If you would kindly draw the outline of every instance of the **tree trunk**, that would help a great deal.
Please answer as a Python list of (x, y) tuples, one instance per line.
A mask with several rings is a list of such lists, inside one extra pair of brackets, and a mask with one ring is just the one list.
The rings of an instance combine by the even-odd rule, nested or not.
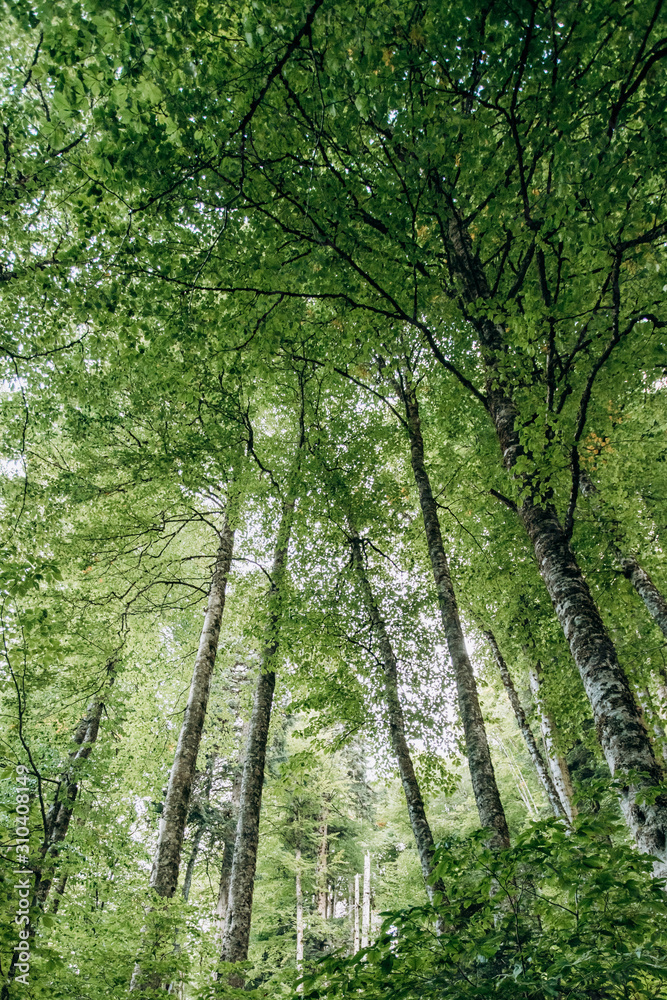
[(405, 406), (410, 442), (411, 462), (420, 502), (444, 631), (455, 674), (459, 707), (465, 735), (466, 750), (471, 778), (481, 825), (492, 831), (488, 846), (502, 848), (509, 847), (509, 832), (497, 785), (472, 666), (469, 659), (459, 618), (457, 604), (443, 543), (437, 508), (425, 464), (423, 439), (417, 398), (413, 388), (409, 386), (401, 386), (401, 395)]
[(364, 859), (363, 903), (361, 938), (361, 949), (368, 948), (369, 944), (370, 928), (371, 897), (371, 887), (370, 878), (371, 864), (370, 853), (366, 852)]
[[(221, 865), (216, 914), (220, 944), (222, 944), (227, 909), (235, 839), (240, 800), (245, 749), (247, 739), (249, 722), (245, 721), (241, 728), (239, 750), (233, 774), (230, 800), (228, 804), (229, 815), (225, 819), (223, 838), (223, 852)], [(242, 685), (247, 675), (247, 668), (237, 680), (233, 690), (234, 698), (232, 704), (238, 699)]]
[(357, 954), (360, 949), (360, 878), (359, 874), (355, 874), (354, 879), (354, 899), (353, 922), (353, 954)]
[(150, 887), (162, 898), (171, 898), (177, 886), (183, 839), (210, 689), (217, 651), (225, 600), (226, 585), (231, 565), (234, 533), (225, 517), (209, 594), (208, 603), (193, 672), (190, 691), (169, 780), (166, 798), (160, 820), (158, 843), (150, 880)]
[[(667, 635), (667, 601), (649, 575), (643, 568), (635, 556), (622, 551), (622, 539), (617, 524), (612, 530), (613, 539), (612, 550), (615, 558), (624, 576), (628, 579), (643, 602), (647, 610), (666, 637)], [(593, 504), (594, 498), (599, 495), (597, 488), (586, 471), (581, 470), (579, 486), (581, 494)], [(594, 509), (596, 519), (601, 526), (606, 529), (599, 511)]]
[[(79, 789), (78, 763), (88, 758), (97, 739), (104, 706), (102, 699), (97, 697), (91, 700), (72, 738), (79, 748), (69, 754), (70, 761), (66, 771), (61, 776), (57, 785), (53, 803), (47, 813), (43, 839), (40, 847), (38, 864), (34, 869), (34, 883), (32, 904), (33, 914), (27, 928), (32, 943), (38, 925), (39, 913), (43, 911), (53, 882), (50, 864), (48, 870), (44, 862), (53, 862), (58, 858), (59, 846), (67, 834)], [(11, 983), (15, 978), (19, 952), (14, 950), (0, 994), (1, 1000), (7, 1000)], [(117, 660), (113, 659), (107, 664), (107, 683), (110, 687), (114, 683)], [(62, 876), (58, 886), (59, 894), (54, 902), (53, 913), (57, 911), (68, 876)]]
[[(303, 898), (301, 880), (301, 850), (297, 847), (295, 856), (296, 860), (296, 960), (297, 973), (301, 974), (303, 966), (304, 950), (304, 927)], [(300, 984), (299, 992), (303, 991)]]
[(196, 829), (192, 841), (190, 854), (186, 868), (182, 890), (183, 900), (188, 901), (191, 888), (195, 865), (204, 831), (204, 824), (199, 824)]
[(316, 874), (317, 896), (317, 905), (318, 913), (323, 919), (327, 920), (328, 894), (327, 876), (328, 870), (328, 806), (324, 805), (320, 818), (318, 857)]
[(248, 952), (254, 882), (256, 868), (261, 804), (267, 743), (272, 703), (276, 677), (271, 667), (278, 651), (282, 588), (295, 509), (295, 498), (293, 494), (283, 503), (282, 513), (272, 567), (267, 637), (267, 643), (263, 651), (248, 734), (241, 787), (239, 811), (220, 961), (232, 963), (246, 961)]
[[(662, 783), (662, 770), (656, 759), (641, 716), (625, 675), (553, 504), (534, 494), (534, 479), (529, 472), (515, 473), (516, 461), (523, 452), (518, 431), (518, 411), (513, 399), (505, 390), (506, 378), (499, 363), (505, 351), (505, 330), (487, 317), (482, 316), (471, 319), (482, 345), (482, 358), (487, 372), (486, 405), (497, 435), (505, 468), (519, 481), (523, 498), (517, 507), (517, 513), (534, 547), (539, 569), (580, 674), (585, 691), (591, 705), (599, 739), (612, 775), (631, 772), (637, 776), (621, 789), (620, 803), (628, 825), (640, 849), (660, 858), (667, 870), (667, 795), (661, 794), (653, 801), (637, 804), (636, 799), (645, 790), (653, 790)], [(452, 268), (462, 286), (464, 300), (469, 303), (490, 298), (491, 294), (481, 263), (474, 253), (471, 240), (459, 218), (453, 215), (449, 227), (449, 249)]]
[(68, 875), (63, 875), (56, 886), (55, 891), (55, 897), (54, 897), (51, 911), (54, 915), (58, 912), (60, 904), (63, 898), (68, 878)]
[(641, 707), (646, 725), (650, 725), (660, 748), (663, 759), (667, 761), (667, 745), (665, 742), (665, 730), (655, 709), (650, 693), (646, 687), (637, 690), (638, 701)]
[(538, 775), (545, 791), (555, 817), (563, 817), (571, 821), (552, 779), (548, 766), (538, 746), (515, 688), (507, 665), (499, 649), (494, 635), (491, 630), (486, 630), (484, 635), (490, 646), (497, 664), (507, 695), (514, 712), (516, 720), (532, 759)]
[(623, 574), (630, 582), (643, 602), (647, 610), (666, 637), (667, 635), (667, 601), (649, 575), (642, 567), (634, 555), (624, 555), (618, 547), (614, 545), (614, 553)]
[(388, 714), (391, 745), (398, 764), (400, 777), (406, 800), (409, 817), (418, 852), (429, 898), (433, 901), (434, 893), (446, 894), (444, 885), (440, 879), (432, 886), (429, 881), (433, 868), (433, 857), (434, 841), (425, 811), (424, 803), (414, 769), (405, 733), (404, 716), (398, 689), (397, 662), (385, 624), (366, 573), (360, 538), (352, 521), (348, 518), (352, 549), (352, 563), (361, 589), (363, 601), (378, 644), (383, 665), (385, 698)]
[(529, 676), (531, 689), (536, 706), (540, 714), (541, 727), (544, 744), (554, 784), (557, 790), (559, 799), (570, 823), (576, 818), (577, 812), (574, 802), (574, 792), (569, 768), (567, 762), (559, 750), (555, 733), (555, 725), (546, 705), (541, 690), (541, 667), (538, 661), (531, 669)]
[[(80, 762), (88, 758), (97, 739), (104, 706), (103, 698), (94, 698), (89, 704), (85, 715), (81, 720), (73, 738), (79, 748), (70, 754), (70, 763), (66, 772), (60, 777), (52, 805), (47, 814), (45, 834), (40, 851), (40, 861), (48, 858), (55, 859), (58, 854), (58, 846), (65, 839), (70, 823), (79, 789), (78, 767)], [(44, 908), (52, 883), (52, 876), (39, 868), (35, 871), (34, 904)], [(111, 687), (115, 678), (116, 660), (111, 660), (107, 667), (107, 684)]]

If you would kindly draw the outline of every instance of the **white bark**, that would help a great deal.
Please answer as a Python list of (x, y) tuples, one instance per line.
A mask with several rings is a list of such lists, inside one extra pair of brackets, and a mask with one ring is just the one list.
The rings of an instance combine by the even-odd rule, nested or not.
[(574, 822), (577, 812), (573, 799), (574, 793), (569, 768), (566, 761), (560, 752), (557, 743), (554, 724), (541, 692), (540, 666), (538, 662), (530, 671), (530, 684), (535, 703), (540, 715), (540, 721), (546, 754), (554, 784), (556, 788), (561, 803), (570, 823)]
[(369, 947), (370, 923), (371, 901), (371, 884), (370, 880), (371, 868), (370, 852), (367, 852), (364, 859), (363, 907), (362, 920), (361, 944), (362, 949)]
[(355, 955), (360, 949), (360, 875), (355, 873), (354, 882), (354, 897), (353, 920), (354, 925), (353, 952)]
[[(301, 850), (297, 847), (295, 856), (296, 860), (296, 872), (295, 876), (296, 888), (296, 965), (298, 973), (301, 974), (303, 965), (304, 949), (304, 929), (303, 898), (301, 880)], [(303, 987), (300, 983), (298, 987), (298, 992), (302, 992)]]

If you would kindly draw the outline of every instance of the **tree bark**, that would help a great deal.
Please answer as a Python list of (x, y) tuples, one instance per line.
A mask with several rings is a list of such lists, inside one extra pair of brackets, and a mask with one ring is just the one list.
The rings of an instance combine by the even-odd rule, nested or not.
[(353, 923), (353, 954), (357, 954), (360, 949), (360, 878), (359, 874), (355, 874), (354, 879), (354, 900)]
[(577, 810), (574, 804), (574, 792), (569, 767), (559, 750), (556, 737), (556, 729), (541, 692), (541, 667), (538, 661), (531, 669), (529, 674), (531, 691), (540, 715), (542, 736), (554, 784), (557, 790), (559, 799), (570, 823), (576, 818)]
[(328, 866), (328, 806), (324, 804), (320, 818), (318, 857), (316, 874), (317, 896), (317, 907), (319, 916), (326, 920), (328, 915), (328, 886), (327, 882)]
[(276, 677), (272, 667), (279, 645), (279, 627), (281, 611), (282, 588), (295, 509), (295, 498), (292, 493), (283, 504), (271, 575), (272, 581), (269, 594), (268, 639), (263, 651), (246, 746), (240, 797), (239, 814), (236, 832), (220, 961), (233, 963), (247, 960), (259, 834), (259, 825), (266, 753), (272, 703)]
[(553, 812), (556, 817), (562, 817), (571, 822), (571, 818), (563, 804), (550, 774), (548, 765), (540, 751), (511, 677), (508, 666), (501, 653), (492, 630), (486, 630), (484, 635), (490, 646), (497, 664), (507, 695), (515, 715), (516, 720), (532, 759), (538, 775), (544, 789)]
[[(506, 351), (504, 327), (488, 317), (477, 314), (470, 319), (480, 339), (487, 377), (485, 402), (497, 435), (505, 468), (518, 481), (522, 498), (517, 506), (517, 513), (533, 545), (539, 569), (581, 677), (586, 694), (591, 704), (599, 740), (612, 775), (634, 774), (621, 787), (620, 802), (626, 821), (640, 849), (659, 858), (656, 871), (667, 870), (667, 795), (661, 794), (653, 801), (639, 805), (636, 800), (644, 790), (653, 790), (662, 783), (662, 770), (656, 759), (638, 707), (616, 653), (552, 502), (535, 492), (534, 474), (516, 471), (517, 460), (524, 452), (517, 429), (519, 412), (506, 386), (506, 378), (499, 363)], [(480, 299), (491, 299), (491, 293), (481, 264), (460, 218), (453, 211), (448, 232), (450, 261), (453, 272), (461, 284), (464, 302), (471, 304)]]
[(638, 700), (644, 716), (645, 725), (650, 725), (661, 749), (662, 759), (667, 761), (667, 745), (665, 742), (665, 730), (655, 709), (649, 690), (645, 686), (637, 691)]
[[(300, 975), (303, 967), (304, 949), (304, 928), (303, 897), (301, 881), (301, 851), (298, 847), (295, 854), (296, 866), (295, 878), (296, 884), (296, 963), (297, 971)], [(298, 990), (302, 993), (302, 985), (300, 984)]]
[[(623, 574), (629, 581), (643, 602), (647, 610), (665, 636), (667, 636), (667, 600), (646, 571), (642, 567), (635, 556), (622, 551), (622, 539), (617, 527), (613, 529), (612, 551), (615, 559)], [(591, 502), (598, 494), (597, 488), (584, 469), (580, 473), (579, 489), (582, 495)], [(596, 518), (601, 525), (602, 519), (598, 511), (595, 510)]]
[(209, 593), (208, 603), (193, 672), (189, 695), (169, 780), (166, 798), (160, 820), (158, 843), (150, 879), (150, 887), (162, 898), (172, 898), (177, 886), (183, 839), (210, 689), (217, 651), (224, 607), (227, 581), (231, 565), (234, 533), (225, 517)]
[(423, 439), (417, 397), (412, 385), (400, 385), (400, 391), (405, 408), (410, 442), (411, 462), (417, 487), (445, 636), (455, 675), (459, 707), (463, 723), (470, 774), (481, 825), (492, 830), (488, 845), (499, 849), (509, 847), (509, 832), (497, 785), (473, 670), (467, 652), (459, 617), (457, 604), (443, 543), (437, 508), (425, 464)]
[[(79, 790), (78, 763), (88, 758), (97, 739), (104, 706), (102, 699), (96, 696), (91, 701), (73, 736), (78, 748), (70, 753), (70, 761), (66, 771), (60, 776), (52, 804), (46, 816), (44, 835), (38, 856), (39, 860), (34, 870), (34, 882), (32, 903), (33, 914), (27, 928), (32, 943), (38, 925), (39, 913), (43, 911), (53, 882), (50, 864), (48, 870), (44, 862), (55, 862), (59, 853), (59, 845), (64, 841), (70, 824)], [(7, 1000), (11, 983), (15, 978), (19, 952), (14, 950), (0, 994), (1, 1000)], [(57, 912), (60, 900), (66, 884), (67, 876), (62, 876), (57, 887), (58, 895), (54, 903), (53, 912)], [(107, 666), (107, 685), (111, 687), (115, 678), (116, 659), (112, 659)]]
[(383, 665), (385, 697), (388, 715), (391, 745), (398, 764), (399, 772), (406, 800), (411, 825), (429, 898), (433, 901), (434, 893), (446, 894), (442, 880), (430, 885), (430, 879), (433, 868), (433, 857), (434, 843), (406, 737), (403, 709), (399, 698), (397, 662), (385, 624), (367, 576), (360, 538), (352, 520), (348, 517), (352, 551), (352, 562), (360, 587), (364, 604), (377, 640)]
[(370, 853), (366, 852), (364, 859), (363, 901), (361, 937), (361, 948), (364, 949), (369, 946), (370, 926), (371, 898), (370, 867)]
[[(80, 722), (73, 738), (79, 748), (70, 754), (70, 763), (67, 770), (59, 779), (53, 803), (47, 814), (45, 834), (40, 851), (40, 861), (50, 858), (55, 859), (58, 854), (58, 845), (64, 841), (69, 827), (79, 789), (78, 767), (80, 762), (88, 758), (97, 739), (104, 706), (102, 698), (95, 697), (89, 704), (86, 713)], [(39, 867), (35, 872), (34, 903), (43, 910), (52, 885), (52, 876)], [(107, 667), (107, 684), (111, 687), (115, 678), (116, 660), (111, 660)]]

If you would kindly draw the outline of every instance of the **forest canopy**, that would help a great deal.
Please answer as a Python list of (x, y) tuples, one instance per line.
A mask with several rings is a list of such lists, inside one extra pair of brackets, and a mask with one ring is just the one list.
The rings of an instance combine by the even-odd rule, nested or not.
[(0, 551), (0, 815), (0, 999), (260, 998), (653, 1000), (667, 995), (667, 446), (667, 75), (667, 19), (662, 0), (286, 1), (282, 2), (6, 0), (2, 3), (0, 153)]

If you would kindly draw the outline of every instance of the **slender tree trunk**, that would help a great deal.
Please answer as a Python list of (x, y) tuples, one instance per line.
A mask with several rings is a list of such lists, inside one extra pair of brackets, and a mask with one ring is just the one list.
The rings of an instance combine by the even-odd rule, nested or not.
[[(228, 804), (229, 815), (225, 819), (223, 838), (223, 852), (221, 864), (216, 914), (220, 944), (221, 946), (227, 909), (234, 848), (240, 801), (245, 749), (247, 739), (249, 722), (245, 722), (241, 729), (238, 756), (233, 774), (230, 800)], [(240, 689), (247, 675), (247, 669), (238, 680), (234, 693), (236, 702), (240, 694)]]
[(177, 885), (183, 839), (210, 689), (217, 651), (224, 607), (226, 586), (231, 565), (234, 533), (225, 517), (209, 593), (208, 604), (194, 667), (190, 691), (169, 780), (166, 798), (160, 821), (158, 843), (150, 880), (150, 886), (162, 898), (172, 898)]
[[(100, 697), (92, 699), (75, 732), (74, 741), (79, 747), (70, 754), (70, 763), (67, 770), (61, 777), (58, 783), (53, 803), (47, 814), (45, 834), (40, 851), (40, 860), (55, 859), (58, 854), (58, 845), (64, 841), (69, 827), (79, 789), (78, 771), (80, 762), (88, 758), (97, 739), (104, 706), (104, 700)], [(48, 871), (38, 868), (35, 872), (34, 903), (43, 910), (52, 884), (52, 878)], [(112, 660), (107, 667), (107, 685), (111, 687), (115, 678), (116, 661)]]
[[(232, 963), (247, 960), (259, 833), (259, 825), (267, 743), (272, 703), (276, 677), (272, 667), (279, 645), (278, 633), (281, 611), (282, 583), (285, 571), (295, 508), (295, 498), (293, 494), (284, 502), (273, 561), (269, 599), (268, 640), (263, 652), (248, 732), (241, 788), (240, 803), (221, 952), (221, 961)], [(234, 977), (234, 982), (240, 981), (238, 977)]]
[(405, 408), (410, 442), (411, 462), (420, 502), (444, 631), (455, 674), (459, 708), (463, 725), (470, 773), (481, 825), (493, 831), (489, 843), (493, 847), (504, 848), (509, 846), (509, 832), (497, 785), (473, 670), (467, 651), (459, 617), (457, 604), (443, 543), (437, 508), (425, 464), (423, 439), (417, 398), (413, 388), (408, 385), (400, 389)]
[(637, 691), (638, 700), (641, 707), (646, 725), (650, 725), (660, 748), (663, 759), (667, 761), (667, 745), (665, 742), (665, 730), (655, 709), (649, 690), (645, 686)]
[(406, 737), (404, 715), (399, 696), (397, 662), (385, 624), (367, 576), (361, 542), (352, 520), (348, 518), (352, 549), (352, 562), (360, 587), (364, 604), (378, 644), (383, 665), (385, 698), (388, 713), (391, 745), (398, 764), (400, 777), (406, 800), (411, 825), (429, 898), (433, 901), (434, 893), (446, 894), (441, 879), (433, 884), (429, 882), (433, 868), (433, 855), (434, 843)]
[(190, 894), (195, 866), (204, 832), (204, 828), (203, 824), (199, 824), (196, 829), (192, 840), (190, 853), (185, 873), (182, 890), (183, 899), (187, 902)]
[(58, 912), (65, 890), (68, 879), (68, 875), (63, 875), (56, 886), (51, 912), (55, 914)]
[[(297, 973), (301, 974), (303, 969), (304, 947), (304, 927), (303, 898), (301, 880), (301, 850), (297, 847), (295, 856), (296, 861), (296, 962)], [(303, 988), (300, 983), (298, 990), (301, 993)]]
[(371, 870), (371, 864), (370, 853), (366, 852), (364, 859), (363, 903), (361, 938), (361, 949), (369, 947), (370, 925), (371, 901), (371, 882), (370, 878)]
[(490, 646), (497, 664), (507, 695), (514, 712), (516, 720), (532, 759), (538, 775), (555, 816), (570, 819), (552, 779), (548, 766), (538, 746), (515, 688), (507, 665), (501, 653), (492, 630), (486, 630), (484, 635)]
[[(665, 636), (667, 636), (667, 600), (646, 571), (642, 567), (636, 557), (623, 551), (622, 538), (616, 522), (612, 530), (612, 549), (615, 559), (623, 574), (629, 581), (643, 602), (647, 610)], [(584, 469), (580, 474), (580, 493), (594, 505), (594, 500), (599, 494), (597, 488)], [(599, 511), (595, 510), (596, 518), (602, 527), (606, 528), (602, 521)]]
[(357, 954), (360, 949), (360, 878), (359, 874), (355, 874), (354, 879), (354, 900), (353, 923), (353, 954)]
[(576, 818), (577, 812), (574, 802), (574, 792), (569, 767), (559, 750), (556, 737), (556, 729), (541, 692), (541, 667), (538, 661), (531, 669), (529, 675), (531, 689), (536, 706), (540, 714), (541, 727), (544, 744), (554, 784), (558, 793), (559, 799), (570, 823)]
[[(53, 802), (47, 814), (43, 838), (39, 853), (39, 861), (34, 870), (34, 883), (32, 904), (33, 915), (27, 929), (32, 943), (38, 925), (39, 913), (43, 911), (53, 882), (52, 865), (59, 855), (59, 846), (65, 839), (70, 823), (79, 789), (78, 771), (80, 762), (88, 758), (97, 739), (104, 706), (101, 697), (95, 697), (90, 703), (75, 732), (73, 739), (78, 748), (69, 754), (70, 759), (67, 769), (59, 779)], [(14, 950), (0, 994), (1, 1000), (7, 1000), (11, 983), (15, 978), (18, 961), (18, 952)], [(107, 666), (107, 685), (111, 686), (114, 681), (117, 661), (113, 658)], [(64, 892), (67, 876), (63, 876), (59, 884)], [(57, 912), (61, 894), (54, 903), (53, 912)]]
[(324, 804), (320, 818), (318, 857), (316, 874), (317, 894), (317, 905), (318, 913), (323, 919), (327, 920), (328, 894), (328, 886), (327, 882), (328, 870), (328, 806)]
[[(499, 362), (505, 351), (505, 327), (481, 315), (471, 320), (479, 337), (487, 374), (486, 405), (497, 435), (505, 467), (520, 485), (523, 498), (517, 507), (517, 513), (534, 547), (539, 569), (581, 677), (584, 688), (591, 705), (599, 739), (612, 775), (632, 773), (639, 776), (622, 788), (620, 802), (627, 823), (641, 851), (657, 856), (667, 868), (667, 795), (661, 794), (653, 801), (639, 804), (636, 800), (643, 790), (654, 789), (662, 783), (662, 770), (656, 759), (638, 707), (589, 589), (552, 503), (535, 494), (531, 472), (515, 472), (517, 460), (524, 452), (518, 433), (519, 412), (506, 387), (506, 377)], [(461, 220), (453, 212), (448, 233), (452, 269), (461, 284), (464, 301), (471, 303), (492, 296), (481, 264)]]

